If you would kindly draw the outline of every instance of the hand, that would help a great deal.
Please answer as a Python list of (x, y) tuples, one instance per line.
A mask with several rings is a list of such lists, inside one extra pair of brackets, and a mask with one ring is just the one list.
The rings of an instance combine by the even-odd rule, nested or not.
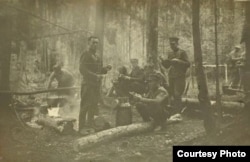
[(118, 77), (128, 80), (130, 80), (130, 77), (123, 74), (119, 74), (121, 75)]
[(172, 62), (179, 62), (181, 60), (179, 59), (175, 58), (170, 61)]
[(106, 67), (106, 68), (109, 72), (112, 68), (112, 67), (109, 63)]
[(159, 56), (159, 58), (162, 62), (164, 60), (162, 56)]
[(142, 100), (142, 96), (133, 92), (129, 92), (130, 96), (131, 94), (133, 98), (135, 101), (139, 101), (138, 102)]
[(120, 75), (117, 77), (122, 78), (126, 75), (122, 74), (118, 74)]
[(138, 102), (139, 102), (143, 99), (141, 98), (143, 97), (137, 95), (133, 96), (133, 99)]
[(124, 76), (123, 78), (127, 80), (128, 80), (132, 79), (128, 76)]
[(172, 64), (176, 64), (176, 63), (180, 62), (180, 59), (174, 58), (175, 59), (170, 60)]

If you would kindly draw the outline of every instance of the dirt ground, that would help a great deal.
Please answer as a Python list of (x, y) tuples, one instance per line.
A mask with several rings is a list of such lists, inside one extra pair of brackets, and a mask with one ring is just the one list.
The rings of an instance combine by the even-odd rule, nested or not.
[[(0, 141), (0, 162), (118, 162), (161, 162), (172, 161), (172, 146), (175, 145), (250, 145), (250, 130), (248, 125), (249, 121), (241, 117), (243, 113), (241, 109), (238, 113), (231, 114), (230, 118), (225, 119), (221, 126), (222, 128), (219, 134), (212, 136), (207, 136), (203, 126), (203, 121), (198, 118), (194, 118), (190, 116), (184, 116), (184, 120), (182, 122), (171, 124), (167, 124), (167, 131), (158, 133), (154, 132), (150, 132), (127, 137), (123, 137), (108, 143), (102, 144), (96, 147), (83, 152), (76, 152), (73, 148), (73, 144), (76, 139), (81, 138), (80, 134), (63, 135), (59, 134), (53, 130), (47, 128), (39, 129), (24, 127), (20, 127), (12, 128), (6, 137)], [(99, 110), (103, 117), (109, 121), (113, 128), (115, 125), (115, 111), (111, 108), (103, 108)], [(141, 118), (135, 110), (133, 110), (133, 123), (141, 122)], [(63, 112), (69, 116), (77, 118), (78, 112), (78, 108), (70, 114), (67, 111)], [(233, 101), (231, 100), (237, 101), (239, 97), (233, 96), (223, 96), (223, 99)]]
[[(172, 161), (172, 146), (175, 145), (233, 145), (245, 145), (250, 144), (250, 130), (247, 124), (243, 120), (237, 120), (228, 126), (222, 129), (220, 135), (211, 137), (206, 136), (202, 120), (190, 118), (186, 116), (182, 122), (172, 124), (168, 124), (167, 131), (158, 133), (151, 132), (128, 137), (124, 137), (111, 142), (103, 144), (84, 152), (75, 152), (73, 149), (73, 141), (81, 137), (77, 134), (71, 135), (61, 135), (49, 129), (13, 128), (10, 136), (6, 137), (5, 141), (1, 145), (1, 161), (12, 162), (115, 162), (119, 161), (124, 162), (161, 162)], [(136, 112), (133, 112), (134, 118), (133, 122), (138, 122), (141, 120)], [(105, 110), (104, 116), (115, 115), (112, 112)], [(226, 125), (238, 118), (236, 115), (231, 120), (227, 120), (224, 125)]]

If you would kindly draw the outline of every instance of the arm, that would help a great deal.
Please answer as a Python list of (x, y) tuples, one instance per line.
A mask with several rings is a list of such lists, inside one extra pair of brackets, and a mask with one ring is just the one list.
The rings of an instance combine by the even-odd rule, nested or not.
[(241, 56), (239, 57), (232, 57), (231, 60), (234, 61), (239, 61), (243, 60), (243, 57)]
[(101, 72), (101, 74), (108, 74), (106, 73), (112, 69), (112, 66), (110, 65), (106, 65), (108, 66), (102, 67)]
[(106, 95), (107, 97), (111, 97), (115, 89), (114, 86), (112, 86)]
[(174, 65), (176, 63), (182, 65), (186, 67), (189, 67), (190, 65), (190, 63), (187, 55), (185, 51), (181, 51), (181, 55), (179, 59), (173, 59), (172, 62)]
[(237, 57), (235, 55), (235, 51), (230, 52), (227, 56), (227, 60), (230, 61), (238, 61), (242, 59), (242, 55)]
[(142, 69), (141, 69), (136, 73), (137, 77), (133, 77), (125, 75), (122, 74), (121, 77), (122, 78), (126, 80), (133, 81), (140, 81), (138, 82), (144, 81), (144, 73)]
[(167, 60), (161, 60), (161, 64), (162, 64), (164, 68), (168, 69), (171, 65), (170, 61), (171, 62), (169, 59), (165, 59)]
[(51, 88), (51, 84), (55, 77), (55, 73), (53, 72), (52, 72), (49, 78), (47, 85), (47, 89), (50, 89)]
[(167, 94), (166, 94), (162, 92), (160, 93), (159, 93), (155, 99), (141, 98), (140, 101), (144, 103), (153, 104), (160, 104), (168, 97)]
[(163, 91), (159, 93), (158, 94), (155, 99), (151, 99), (142, 97), (134, 96), (138, 101), (143, 103), (150, 104), (161, 104), (168, 96), (166, 92)]

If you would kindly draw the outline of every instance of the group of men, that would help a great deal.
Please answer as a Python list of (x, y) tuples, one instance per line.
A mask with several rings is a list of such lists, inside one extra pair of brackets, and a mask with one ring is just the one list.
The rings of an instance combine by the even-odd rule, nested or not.
[[(174, 110), (174, 114), (180, 113), (182, 108), (182, 104), (181, 98), (185, 88), (185, 80), (186, 72), (190, 64), (186, 52), (178, 47), (179, 38), (175, 37), (171, 37), (169, 40), (172, 51), (168, 54), (167, 59), (160, 59), (160, 64), (168, 70), (168, 82), (160, 71), (155, 70), (153, 65), (148, 65), (143, 69), (138, 66), (138, 59), (131, 59), (132, 71), (128, 73), (127, 69), (123, 66), (118, 69), (119, 73), (118, 80), (115, 81), (113, 86), (109, 92), (109, 95), (115, 94), (121, 97), (129, 97), (132, 105), (133, 104), (144, 121), (152, 121), (155, 125), (155, 129), (165, 129), (165, 123), (169, 113), (167, 107), (172, 106)], [(98, 106), (101, 90), (101, 83), (103, 76), (109, 72), (112, 68), (112, 65), (103, 66), (101, 61), (97, 54), (97, 52), (99, 41), (98, 37), (92, 36), (88, 38), (88, 49), (81, 55), (79, 69), (82, 76), (81, 91), (81, 97), (79, 119), (79, 130), (80, 134), (85, 128), (95, 128), (94, 117), (98, 112)], [(64, 73), (69, 78), (71, 78), (66, 71), (62, 71), (60, 67), (55, 67), (54, 71), (51, 76), (50, 81), (54, 78), (60, 78), (57, 73), (61, 74)], [(68, 79), (68, 87), (74, 82)]]
[[(127, 96), (132, 96), (132, 100), (134, 105), (144, 121), (149, 121), (153, 120), (155, 124), (155, 128), (159, 127), (164, 130), (165, 126), (165, 122), (167, 117), (166, 107), (169, 103), (171, 97), (173, 100), (173, 106), (175, 110), (175, 113), (180, 113), (182, 107), (181, 104), (181, 97), (185, 88), (185, 81), (186, 71), (190, 64), (186, 52), (178, 47), (178, 37), (170, 37), (170, 46), (172, 50), (167, 59), (161, 59), (161, 62), (164, 67), (169, 70), (168, 76), (169, 80), (167, 88), (168, 92), (164, 86), (163, 74), (155, 70), (154, 71), (152, 66), (147, 68), (151, 68), (151, 72), (145, 73), (147, 72), (138, 66), (138, 59), (131, 59), (132, 70), (129, 74), (126, 68), (122, 67), (118, 69), (120, 74), (118, 80), (115, 84), (119, 84), (121, 85), (114, 88), (108, 93), (111, 94), (116, 90), (116, 94), (122, 97)], [(91, 36), (88, 40), (89, 47), (87, 51), (82, 54), (80, 61), (80, 72), (83, 77), (81, 88), (81, 101), (79, 119), (79, 132), (86, 127), (94, 127), (94, 116), (98, 111), (98, 103), (100, 92), (101, 80), (104, 74), (106, 74), (113, 68), (109, 65), (103, 66), (96, 53), (97, 51), (99, 40), (97, 37)]]

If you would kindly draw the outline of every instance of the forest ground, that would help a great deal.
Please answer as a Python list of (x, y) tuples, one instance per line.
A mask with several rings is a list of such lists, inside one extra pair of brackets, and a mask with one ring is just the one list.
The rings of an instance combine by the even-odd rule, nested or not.
[[(124, 137), (88, 150), (83, 152), (75, 152), (73, 148), (73, 144), (75, 140), (81, 137), (79, 134), (67, 135), (61, 135), (47, 128), (42, 129), (26, 128), (13, 128), (10, 134), (11, 134), (1, 141), (0, 154), (0, 161), (13, 162), (115, 162), (119, 161), (124, 162), (161, 162), (172, 161), (172, 146), (175, 145), (250, 145), (250, 131), (248, 123), (242, 115), (242, 111), (241, 113), (231, 114), (233, 117), (224, 121), (220, 133), (214, 136), (207, 136), (204, 129), (202, 120), (188, 116), (184, 116), (184, 120), (181, 122), (173, 124), (168, 124), (166, 131), (158, 133), (154, 132), (150, 132), (133, 136)], [(115, 113), (110, 109), (104, 108), (99, 110), (104, 118), (108, 119), (113, 127), (114, 126), (115, 118)], [(136, 111), (133, 111), (133, 123), (142, 121), (141, 119)], [(228, 100), (237, 98), (240, 96), (223, 96), (223, 99)]]

